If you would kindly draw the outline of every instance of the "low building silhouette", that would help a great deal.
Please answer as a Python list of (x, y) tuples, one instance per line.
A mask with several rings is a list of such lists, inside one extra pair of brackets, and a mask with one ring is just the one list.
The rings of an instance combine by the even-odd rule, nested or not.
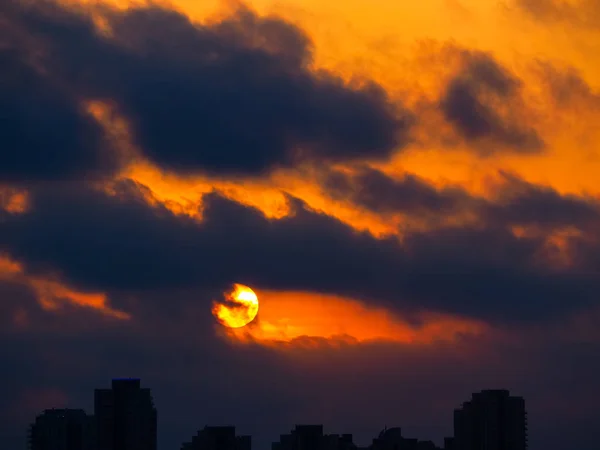
[(439, 450), (437, 446), (431, 441), (423, 441), (413, 438), (406, 438), (402, 436), (401, 428), (397, 427), (392, 428), (386, 428), (380, 432), (379, 436), (374, 439), (370, 447), (371, 450)]
[(326, 448), (332, 450), (357, 450), (357, 446), (353, 441), (353, 434), (331, 434), (325, 435)]
[(324, 434), (322, 425), (296, 425), (294, 429), (288, 434), (280, 435), (280, 441), (272, 443), (272, 450), (356, 450), (357, 448), (353, 441), (352, 434)]
[(191, 441), (183, 444), (180, 450), (251, 450), (251, 436), (237, 436), (235, 426), (205, 426), (203, 429), (199, 430), (197, 434), (193, 436)]
[(95, 442), (95, 433), (94, 420), (93, 416), (88, 416), (82, 409), (50, 409), (37, 416), (34, 423), (29, 427), (28, 440), (28, 450), (95, 450), (94, 446)]
[(528, 446), (527, 437), (527, 415), (523, 398), (511, 396), (508, 390), (486, 390), (473, 394), (471, 400), (464, 403), (461, 408), (454, 410), (454, 438), (452, 450), (526, 450)]

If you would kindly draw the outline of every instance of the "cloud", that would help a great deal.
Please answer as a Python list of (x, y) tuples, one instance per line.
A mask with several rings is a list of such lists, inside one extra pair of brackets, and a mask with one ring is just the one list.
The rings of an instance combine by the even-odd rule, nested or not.
[(520, 153), (535, 153), (544, 149), (544, 142), (535, 129), (523, 125), (518, 118), (522, 106), (519, 102), (518, 92), (520, 81), (501, 66), (489, 54), (465, 50), (461, 52), (462, 68), (450, 81), (440, 102), (441, 109), (445, 117), (468, 142), (475, 144), (473, 148), (481, 156), (488, 156), (502, 149)]
[(129, 182), (117, 184), (115, 195), (84, 188), (61, 187), (31, 192), (31, 209), (25, 213), (7, 216), (0, 226), (0, 246), (33, 274), (59, 273), (69, 285), (88, 290), (111, 291), (203, 287), (217, 289), (233, 281), (272, 290), (309, 291), (341, 295), (406, 312), (431, 310), (492, 320), (509, 321), (535, 320), (571, 311), (595, 302), (596, 280), (585, 265), (555, 269), (542, 256), (549, 246), (544, 236), (517, 236), (509, 229), (492, 223), (485, 227), (452, 225), (430, 230), (409, 232), (402, 237), (402, 244), (394, 237), (378, 239), (365, 232), (359, 232), (330, 216), (311, 210), (299, 199), (289, 198), (291, 214), (279, 219), (268, 219), (260, 211), (229, 200), (215, 192), (204, 197), (201, 222), (187, 216), (177, 216), (160, 204), (148, 205), (144, 188)]
[(0, 314), (0, 325), (5, 332), (9, 330), (16, 330), (29, 326), (31, 310), (37, 311), (35, 293), (27, 286), (17, 282), (4, 280), (0, 280)]
[(102, 130), (91, 116), (81, 108), (78, 98), (26, 60), (26, 56), (15, 49), (0, 47), (0, 64), (3, 68), (0, 77), (0, 106), (2, 110), (2, 120), (0, 120), (0, 134), (2, 138), (2, 149), (0, 153), (0, 182), (26, 183), (34, 181), (87, 177), (89, 178), (111, 173), (117, 166), (117, 159), (111, 152)]
[(516, 4), (521, 10), (525, 12), (532, 18), (538, 21), (565, 24), (569, 24), (575, 27), (584, 27), (593, 31), (597, 30), (600, 19), (600, 3), (596, 0), (576, 0), (572, 1), (564, 0), (517, 0)]
[(134, 142), (149, 159), (163, 168), (180, 173), (208, 172), (213, 174), (256, 175), (277, 167), (288, 167), (303, 161), (335, 161), (349, 159), (383, 159), (404, 145), (410, 121), (409, 114), (388, 99), (385, 91), (372, 81), (350, 86), (332, 73), (311, 70), (312, 48), (309, 38), (299, 29), (275, 17), (258, 17), (253, 11), (242, 7), (235, 14), (221, 22), (206, 24), (193, 23), (184, 15), (154, 6), (121, 11), (103, 10), (108, 32), (100, 34), (87, 16), (61, 9), (46, 1), (41, 6), (15, 10), (13, 20), (34, 39), (45, 42), (48, 50), (45, 66), (49, 71), (76, 88), (81, 95), (90, 99), (111, 99), (130, 124)]
[(246, 327), (224, 330), (224, 337), (243, 342), (255, 342), (277, 348), (286, 343), (293, 347), (346, 346), (372, 341), (380, 341), (419, 344), (457, 340), (466, 335), (482, 334), (486, 329), (485, 325), (476, 321), (435, 314), (426, 314), (418, 318), (408, 316), (404, 317), (392, 311), (333, 295), (320, 295), (312, 293), (258, 290), (257, 294), (260, 302), (258, 317)]
[(543, 85), (550, 95), (556, 109), (560, 111), (570, 108), (581, 113), (600, 112), (600, 93), (594, 91), (578, 70), (573, 67), (565, 67), (546, 61), (538, 61), (535, 68)]
[(505, 172), (502, 177), (504, 181), (496, 193), (495, 201), (489, 203), (484, 207), (482, 212), (490, 223), (503, 223), (511, 225), (537, 226), (546, 229), (563, 229), (571, 227), (581, 231), (594, 234), (597, 226), (600, 221), (600, 202), (597, 198), (588, 196), (562, 195), (549, 186), (536, 185), (525, 181)]
[(31, 308), (27, 307), (30, 299), (34, 299), (38, 306), (44, 310), (59, 313), (69, 312), (73, 308), (86, 308), (90, 311), (94, 311), (115, 319), (125, 320), (131, 317), (127, 314), (109, 307), (106, 294), (100, 292), (78, 291), (57, 281), (51, 272), (42, 277), (28, 276), (24, 271), (23, 266), (0, 254), (0, 291), (6, 290), (6, 300), (0, 308), (8, 308), (3, 316), (9, 325), (24, 328), (28, 328), (30, 324), (30, 318)]
[(498, 178), (492, 183), (488, 197), (476, 196), (458, 186), (437, 187), (414, 174), (406, 173), (399, 177), (393, 177), (373, 168), (360, 167), (350, 171), (322, 171), (322, 185), (325, 192), (333, 198), (350, 202), (362, 208), (381, 214), (404, 214), (407, 218), (416, 217), (429, 218), (432, 225), (439, 226), (449, 222), (448, 219), (457, 217), (489, 227), (496, 226), (510, 227), (514, 226), (537, 227), (547, 232), (571, 228), (587, 233), (595, 233), (595, 229), (600, 221), (600, 200), (590, 196), (562, 195), (550, 186), (538, 185), (526, 181), (513, 174), (506, 172), (500, 172)]
[(406, 174), (401, 178), (397, 179), (389, 176), (378, 170), (367, 167), (360, 167), (352, 174), (339, 171), (329, 171), (324, 174), (323, 187), (328, 194), (337, 199), (348, 200), (357, 205), (377, 213), (406, 213), (410, 215), (429, 214), (442, 215), (455, 213), (466, 207), (465, 203), (472, 203), (474, 200), (467, 192), (460, 188), (437, 189), (431, 184), (413, 174)]

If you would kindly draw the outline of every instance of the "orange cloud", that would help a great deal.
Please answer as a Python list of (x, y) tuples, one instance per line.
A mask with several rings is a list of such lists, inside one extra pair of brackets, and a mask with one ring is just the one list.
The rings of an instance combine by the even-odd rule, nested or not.
[(445, 315), (425, 313), (420, 316), (422, 323), (418, 325), (411, 325), (400, 316), (385, 309), (368, 307), (358, 301), (331, 295), (312, 293), (265, 291), (257, 291), (260, 307), (258, 318), (248, 326), (235, 329), (223, 328), (224, 335), (235, 342), (257, 342), (264, 345), (275, 345), (283, 343), (300, 343), (326, 341), (334, 342), (357, 343), (377, 340), (390, 342), (427, 344), (440, 340), (452, 340), (462, 334), (478, 334), (485, 331), (486, 325), (480, 322)]
[(12, 278), (17, 275), (22, 273), (22, 266), (18, 263), (12, 260), (6, 256), (0, 254), (0, 279), (8, 279)]
[(223, 195), (235, 201), (261, 210), (268, 218), (279, 219), (289, 214), (288, 200), (285, 193), (305, 201), (312, 209), (323, 212), (359, 230), (367, 230), (376, 236), (396, 233), (398, 221), (359, 209), (354, 205), (332, 199), (322, 193), (321, 189), (315, 181), (315, 175), (309, 170), (281, 170), (264, 179), (249, 179), (229, 180), (204, 177), (200, 175), (186, 178), (167, 173), (146, 161), (137, 160), (136, 163), (130, 165), (122, 174), (122, 179), (131, 179), (149, 188), (155, 200), (159, 201), (176, 214), (185, 214), (201, 219), (201, 196), (215, 189), (219, 190)]
[(0, 209), (4, 209), (7, 213), (16, 214), (23, 213), (27, 211), (29, 207), (29, 200), (27, 191), (8, 187), (0, 187)]
[[(389, 164), (379, 164), (378, 168), (389, 174), (410, 172), (429, 180), (438, 187), (450, 183), (461, 185), (471, 193), (481, 193), (485, 180), (502, 170), (508, 170), (531, 182), (549, 184), (562, 193), (600, 192), (595, 175), (600, 169), (600, 162), (594, 149), (600, 135), (581, 119), (582, 114), (594, 119), (593, 112), (566, 109), (560, 111), (549, 97), (549, 87), (540, 82), (540, 72), (499, 60), (524, 81), (524, 105), (536, 105), (529, 109), (517, 109), (511, 112), (535, 122), (544, 138), (549, 140), (549, 152), (540, 156), (502, 155), (481, 160), (460, 146), (451, 152), (438, 141), (444, 136), (426, 138), (431, 132), (448, 134), (449, 128), (431, 108), (418, 107), (422, 125), (415, 130), (422, 144), (401, 153)], [(131, 178), (149, 187), (157, 199), (175, 212), (201, 217), (200, 197), (216, 187), (234, 200), (259, 208), (269, 217), (282, 217), (288, 213), (284, 192), (300, 198), (317, 210), (323, 211), (361, 230), (368, 230), (377, 235), (395, 233), (400, 222), (399, 218), (381, 217), (358, 209), (352, 205), (330, 199), (320, 191), (310, 170), (280, 171), (262, 179), (220, 179), (198, 176), (184, 178), (162, 171), (144, 160), (131, 144), (126, 118), (119, 117), (115, 109), (94, 101), (89, 106), (90, 111), (119, 143), (123, 151), (135, 156), (132, 163), (121, 173), (121, 178)], [(453, 45), (440, 44), (441, 40), (422, 41), (407, 50), (402, 60), (388, 61), (378, 48), (365, 49), (355, 48), (355, 52), (367, 51), (361, 58), (378, 59), (379, 65), (370, 64), (366, 67), (381, 67), (385, 73), (401, 73), (406, 92), (403, 98), (416, 107), (423, 98), (435, 102), (450, 77), (459, 69), (460, 39)], [(289, 20), (289, 9), (300, 8), (306, 12), (296, 17), (315, 40), (317, 52), (326, 51), (332, 45), (329, 40), (322, 40), (310, 21), (318, 22), (327, 15), (318, 8), (314, 15), (307, 14), (317, 6), (307, 1), (276, 8), (268, 2), (251, 2), (260, 12), (274, 11)], [(216, 5), (197, 7), (187, 2), (175, 2), (173, 6), (200, 20), (205, 19), (216, 10)], [(364, 74), (373, 77), (392, 90), (392, 86), (375, 72)], [(346, 14), (356, 13), (360, 8), (355, 5), (344, 10)], [(327, 67), (318, 58), (315, 67)], [(365, 67), (356, 65), (350, 67), (359, 72)], [(390, 40), (387, 50), (392, 51), (395, 44)], [(579, 141), (582, 151), (572, 151)], [(339, 29), (340, 33), (350, 33), (348, 29)], [(465, 2), (465, 7), (472, 8), (476, 6)], [(502, 53), (493, 51), (494, 57)], [(484, 10), (490, 13), (489, 4)], [(369, 14), (382, 14), (376, 11)]]
[(77, 291), (56, 282), (42, 279), (36, 279), (34, 278), (29, 280), (37, 294), (40, 305), (46, 310), (56, 310), (61, 308), (61, 302), (66, 302), (80, 307), (91, 308), (105, 315), (118, 319), (125, 320), (131, 318), (128, 313), (114, 309), (108, 306), (106, 294), (102, 293), (88, 293)]
[[(559, 59), (578, 68), (584, 83), (600, 84), (600, 65), (560, 37), (559, 43), (545, 39), (545, 31), (528, 29), (514, 14), (507, 20), (506, 8), (500, 8), (495, 0), (463, 1), (428, 0), (416, 7), (398, 2), (385, 2), (374, 8), (357, 1), (347, 2), (341, 7), (335, 2), (326, 4), (315, 0), (289, 0), (282, 2), (255, 0), (246, 3), (261, 14), (275, 14), (302, 27), (314, 41), (314, 70), (326, 68), (347, 79), (370, 77), (382, 84), (394, 98), (400, 99), (418, 112), (420, 124), (415, 128), (415, 136), (420, 143), (397, 155), (390, 164), (378, 164), (378, 168), (389, 174), (413, 173), (439, 186), (456, 183), (472, 193), (482, 194), (486, 179), (505, 169), (530, 182), (548, 184), (562, 193), (600, 193), (597, 177), (600, 167), (598, 148), (600, 133), (593, 125), (598, 119), (598, 112), (583, 106), (565, 107), (554, 102), (548, 82), (548, 70), (541, 71), (535, 62), (541, 57), (549, 61)], [(360, 230), (368, 230), (377, 236), (396, 233), (402, 219), (395, 217), (383, 217), (361, 210), (350, 204), (332, 200), (320, 190), (310, 170), (281, 171), (260, 179), (221, 179), (198, 176), (183, 178), (163, 171), (144, 160), (133, 146), (126, 118), (119, 115), (117, 106), (91, 100), (87, 105), (90, 112), (104, 127), (123, 153), (133, 159), (119, 177), (132, 179), (149, 187), (156, 199), (177, 213), (201, 217), (201, 195), (216, 188), (232, 199), (258, 208), (269, 217), (278, 218), (288, 214), (285, 193), (301, 198), (312, 208), (327, 213)], [(502, 155), (480, 160), (462, 144), (450, 152), (441, 142), (453, 132), (435, 110), (435, 104), (448, 81), (459, 69), (461, 48), (490, 52), (509, 71), (522, 80), (523, 104), (505, 113), (534, 124), (548, 144), (548, 151), (540, 156)], [(215, 21), (235, 8), (237, 2), (173, 0), (168, 5), (200, 22)], [(107, 0), (102, 3), (121, 8), (140, 6), (148, 2), (129, 0)], [(91, 14), (99, 14), (96, 0), (69, 0), (64, 3), (88, 7)], [(450, 24), (444, 18), (450, 16), (457, 19)], [(517, 44), (520, 55), (513, 55)]]
[[(225, 196), (237, 202), (260, 209), (268, 218), (278, 219), (290, 214), (286, 193), (305, 201), (313, 209), (324, 212), (360, 230), (368, 230), (376, 236), (396, 233), (398, 221), (380, 217), (375, 214), (357, 209), (354, 205), (336, 201), (324, 195), (315, 180), (316, 175), (310, 167), (303, 167), (296, 170), (279, 170), (268, 176), (260, 178), (248, 178), (228, 179), (199, 174), (185, 177), (163, 170), (146, 159), (133, 143), (132, 134), (127, 118), (121, 115), (116, 105), (103, 101), (87, 101), (86, 110), (99, 122), (127, 163), (117, 178), (121, 180), (130, 179), (147, 187), (150, 191), (146, 199), (150, 204), (161, 203), (176, 214), (183, 214), (201, 219), (202, 215), (201, 197), (217, 188)], [(111, 193), (111, 183), (99, 187)]]
[[(60, 310), (64, 303), (85, 308), (89, 308), (107, 316), (122, 320), (131, 319), (128, 313), (111, 308), (108, 304), (106, 294), (102, 293), (92, 293), (79, 291), (71, 288), (54, 280), (32, 276), (25, 274), (22, 265), (12, 260), (8, 257), (4, 255), (0, 255), (0, 280), (7, 280), (23, 284), (31, 287), (36, 294), (39, 304), (44, 310), (51, 311), (55, 311)], [(17, 322), (24, 322), (20, 318)]]

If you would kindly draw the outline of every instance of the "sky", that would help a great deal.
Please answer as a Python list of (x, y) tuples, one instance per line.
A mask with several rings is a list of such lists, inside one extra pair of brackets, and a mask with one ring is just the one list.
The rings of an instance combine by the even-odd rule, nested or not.
[[(0, 10), (0, 428), (3, 449), (23, 449), (27, 424), (46, 407), (93, 408), (93, 388), (109, 387), (111, 377), (138, 376), (153, 393), (159, 416), (159, 449), (175, 449), (205, 425), (235, 425), (260, 450), (298, 423), (324, 423), (326, 432), (350, 432), (364, 445), (385, 426), (402, 426), (405, 436), (441, 442), (452, 433), (452, 411), (477, 390), (501, 387), (526, 398), (531, 450), (596, 447), (600, 435), (600, 360), (600, 126), (600, 3), (596, 0), (422, 0), (418, 2), (339, 0), (174, 1), (2, 0)], [(258, 317), (244, 328), (227, 329), (212, 316), (213, 305), (234, 282), (252, 287), (259, 299)]]

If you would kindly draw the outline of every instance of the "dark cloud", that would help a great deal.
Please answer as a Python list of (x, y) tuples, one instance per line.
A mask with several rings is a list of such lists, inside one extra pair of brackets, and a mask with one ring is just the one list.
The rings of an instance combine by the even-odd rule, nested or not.
[[(344, 199), (376, 213), (401, 213), (410, 218), (426, 218), (433, 229), (427, 232), (412, 232), (406, 227), (402, 248), (404, 267), (397, 261), (399, 273), (395, 275), (397, 282), (405, 275), (405, 282), (399, 282), (396, 289), (409, 297), (432, 302), (443, 291), (448, 302), (461, 298), (461, 310), (483, 315), (497, 303), (505, 303), (507, 299), (521, 297), (519, 315), (533, 319), (539, 312), (538, 307), (564, 304), (571, 295), (587, 297), (590, 305), (595, 302), (583, 292), (591, 288), (589, 275), (599, 271), (598, 247), (600, 243), (597, 232), (600, 221), (600, 201), (595, 198), (560, 194), (548, 186), (534, 185), (505, 172), (492, 198), (475, 197), (458, 188), (437, 188), (409, 174), (400, 179), (393, 179), (373, 169), (362, 169), (351, 175), (335, 172), (326, 177), (323, 186), (328, 193), (339, 199)], [(568, 257), (576, 269), (567, 269), (571, 282), (553, 279), (552, 270), (547, 270), (544, 275), (531, 269), (552, 261), (559, 254)], [(516, 238), (512, 231), (513, 226), (521, 226), (533, 230), (536, 237)], [(562, 250), (553, 241), (554, 233), (564, 231), (571, 233), (571, 237), (565, 239)], [(457, 217), (467, 219), (464, 225), (448, 226)]]
[(402, 244), (395, 238), (378, 239), (365, 232), (360, 233), (329, 216), (312, 211), (297, 199), (289, 198), (293, 214), (277, 220), (269, 220), (259, 211), (224, 198), (216, 193), (205, 196), (202, 222), (172, 213), (162, 206), (149, 206), (144, 199), (143, 189), (131, 183), (122, 183), (115, 197), (88, 189), (59, 188), (32, 193), (31, 209), (28, 213), (9, 216), (0, 224), (0, 246), (14, 258), (24, 263), (30, 273), (61, 273), (68, 282), (87, 289), (106, 290), (141, 290), (195, 287), (216, 288), (232, 282), (240, 282), (272, 289), (316, 291), (349, 296), (407, 311), (438, 310), (509, 322), (550, 317), (594, 303), (597, 282), (586, 266), (557, 272), (540, 261), (540, 254), (547, 248), (544, 237), (517, 237), (501, 224), (478, 226), (450, 226), (428, 231), (415, 231), (404, 235)]
[(15, 281), (7, 280), (0, 280), (0, 335), (28, 326), (30, 321), (30, 315), (38, 313), (37, 301), (35, 293), (26, 285)]
[(113, 36), (109, 39), (96, 33), (90, 19), (62, 10), (48, 2), (41, 7), (25, 9), (15, 8), (14, 20), (32, 36), (46, 43), (49, 58), (44, 62), (50, 71), (76, 87), (86, 97), (112, 99), (131, 123), (134, 140), (151, 160), (167, 169), (185, 173), (204, 171), (220, 174), (257, 174), (279, 166), (288, 166), (307, 160), (376, 159), (386, 157), (405, 142), (409, 119), (407, 113), (389, 101), (384, 90), (373, 82), (351, 87), (337, 77), (324, 71), (313, 73), (309, 68), (312, 61), (311, 42), (301, 30), (276, 18), (261, 18), (244, 7), (223, 22), (208, 25), (194, 24), (187, 17), (173, 11), (152, 7), (129, 10), (124, 12), (104, 11)]
[(577, 0), (573, 1), (565, 0), (516, 0), (517, 7), (519, 8), (532, 18), (538, 21), (549, 23), (566, 24), (576, 27), (584, 27), (594, 31), (598, 31), (598, 23), (600, 23), (600, 2), (597, 0)]
[(482, 213), (490, 223), (503, 223), (511, 225), (537, 226), (548, 229), (565, 229), (570, 227), (581, 231), (594, 233), (600, 221), (600, 202), (597, 198), (571, 195), (562, 195), (553, 188), (529, 183), (513, 175), (504, 173), (505, 181), (499, 191), (495, 202), (488, 203), (483, 209)]
[[(497, 63), (489, 54), (465, 51), (462, 54), (463, 68), (449, 83), (441, 102), (441, 109), (446, 118), (468, 142), (475, 143), (474, 148), (481, 156), (488, 156), (502, 148), (521, 153), (539, 152), (545, 144), (534, 128), (523, 127), (516, 115), (520, 106), (514, 101), (518, 96), (519, 81)], [(500, 105), (508, 107), (508, 115), (499, 113)]]
[(547, 61), (540, 61), (537, 65), (538, 72), (543, 83), (555, 104), (561, 111), (568, 107), (588, 111), (600, 111), (600, 93), (594, 91), (587, 82), (579, 71), (572, 67), (561, 67), (553, 64)]
[(401, 213), (409, 216), (432, 217), (443, 224), (445, 218), (469, 214), (485, 225), (505, 227), (516, 225), (537, 227), (548, 231), (572, 228), (585, 232), (594, 233), (600, 221), (600, 202), (597, 198), (571, 195), (562, 195), (551, 187), (529, 183), (510, 173), (500, 173), (500, 180), (491, 199), (474, 196), (459, 187), (437, 188), (430, 183), (412, 174), (405, 174), (400, 178), (393, 178), (375, 169), (367, 168), (359, 168), (352, 174), (336, 171), (326, 171), (323, 176), (322, 185), (326, 193), (337, 199), (343, 199), (368, 210), (378, 213)]
[[(261, 212), (226, 199), (215, 193), (204, 197), (202, 224), (190, 218), (175, 215), (162, 206), (149, 207), (143, 198), (142, 188), (131, 183), (122, 183), (118, 196), (112, 197), (90, 189), (57, 188), (41, 190), (32, 196), (31, 213), (6, 217), (2, 225), (2, 243), (11, 248), (11, 255), (29, 260), (29, 269), (35, 272), (46, 272), (57, 263), (71, 280), (96, 288), (123, 288), (127, 289), (187, 286), (191, 284), (208, 286), (236, 280), (243, 282), (250, 274), (244, 274), (250, 268), (254, 278), (271, 278), (270, 272), (275, 271), (273, 279), (282, 276), (279, 286), (300, 287), (294, 278), (307, 279), (320, 272), (309, 263), (313, 257), (323, 266), (331, 264), (338, 269), (337, 277), (358, 273), (361, 269), (348, 259), (339, 258), (344, 252), (365, 258), (379, 245), (370, 235), (356, 233), (349, 227), (329, 217), (308, 211), (302, 202), (292, 199), (295, 215), (275, 221), (268, 220)], [(318, 252), (324, 244), (331, 252)], [(346, 248), (350, 241), (355, 245), (351, 248)], [(390, 252), (386, 257), (395, 258)]]
[(109, 173), (117, 167), (117, 161), (106, 141), (102, 130), (91, 116), (83, 110), (78, 99), (38, 70), (18, 50), (0, 47), (0, 65), (2, 69), (0, 76), (0, 135), (2, 139), (2, 146), (0, 150), (0, 181), (19, 183), (43, 180), (94, 176)]
[(394, 179), (375, 169), (364, 167), (359, 169), (357, 173), (350, 175), (346, 173), (333, 171), (326, 173), (323, 182), (323, 188), (336, 199), (344, 199), (365, 208), (378, 213), (407, 213), (412, 215), (427, 214), (443, 215), (449, 213), (456, 213), (473, 203), (474, 199), (461, 188), (450, 188), (442, 190), (437, 189), (429, 183), (413, 174), (406, 174), (400, 179)]

